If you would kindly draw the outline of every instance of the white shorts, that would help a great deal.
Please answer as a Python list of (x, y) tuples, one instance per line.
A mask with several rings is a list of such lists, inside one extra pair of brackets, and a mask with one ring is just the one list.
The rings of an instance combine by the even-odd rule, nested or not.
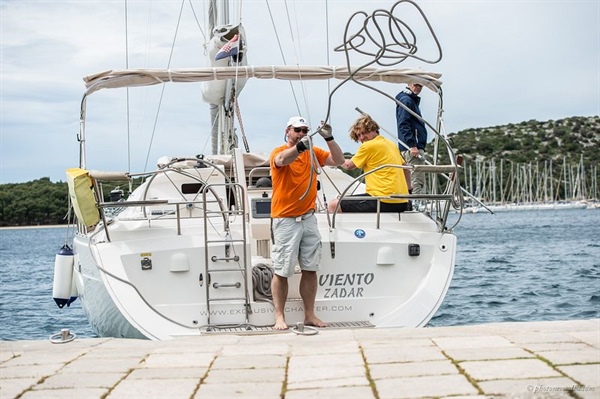
[(272, 228), (274, 243), (271, 253), (272, 265), (276, 274), (282, 277), (288, 278), (293, 276), (296, 264), (300, 265), (301, 270), (310, 271), (318, 271), (321, 255), (321, 237), (318, 228), (316, 216), (312, 213), (298, 218), (274, 218), (272, 221)]

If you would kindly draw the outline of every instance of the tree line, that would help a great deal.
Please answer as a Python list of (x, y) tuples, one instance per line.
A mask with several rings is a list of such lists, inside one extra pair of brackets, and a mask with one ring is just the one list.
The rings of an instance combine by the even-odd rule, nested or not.
[(4, 184), (0, 185), (0, 226), (54, 225), (57, 224), (67, 224), (68, 222), (66, 217), (68, 209), (68, 188), (66, 182), (59, 182), (55, 183), (51, 182), (49, 178), (46, 177), (25, 183), (18, 183)]

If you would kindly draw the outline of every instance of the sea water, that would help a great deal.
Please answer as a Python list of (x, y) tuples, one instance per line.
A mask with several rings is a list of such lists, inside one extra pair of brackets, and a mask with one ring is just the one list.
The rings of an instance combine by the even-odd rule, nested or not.
[[(465, 214), (455, 229), (458, 241), (455, 273), (446, 297), (428, 326), (464, 325), (495, 322), (584, 319), (600, 317), (600, 210), (594, 209), (556, 210), (503, 212), (495, 214), (483, 213)], [(67, 239), (67, 228), (0, 229), (0, 340), (46, 339), (66, 327), (80, 337), (94, 337), (78, 300), (60, 310), (52, 298), (53, 267), (55, 255)]]
[(458, 243), (454, 277), (444, 302), (428, 325), (440, 326), (512, 321), (541, 321), (598, 318), (600, 314), (600, 210), (596, 209), (516, 211), (491, 214), (487, 212), (463, 215), (455, 231)]

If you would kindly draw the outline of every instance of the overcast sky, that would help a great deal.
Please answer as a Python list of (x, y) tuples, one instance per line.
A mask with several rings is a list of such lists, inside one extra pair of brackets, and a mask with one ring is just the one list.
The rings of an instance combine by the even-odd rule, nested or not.
[[(53, 181), (65, 181), (65, 169), (79, 166), (78, 142), (79, 112), (84, 87), (83, 76), (109, 69), (140, 68), (187, 68), (207, 66), (204, 50), (206, 30), (203, 1), (192, 0), (198, 24), (188, 0), (156, 1), (128, 0), (125, 25), (125, 0), (103, 1), (1, 0), (1, 183), (17, 183), (48, 177)], [(442, 73), (444, 96), (444, 123), (447, 133), (532, 120), (545, 121), (574, 116), (600, 115), (600, 1), (421, 1), (417, 2), (430, 22), (443, 50), (442, 61), (432, 65), (410, 59), (399, 65)], [(88, 101), (88, 169), (116, 171), (154, 169), (158, 157), (209, 154), (211, 148), (207, 133), (208, 106), (200, 100), (200, 85), (169, 86), (165, 88), (159, 117), (154, 97), (161, 94), (162, 86), (130, 90), (129, 129), (120, 123), (127, 120), (126, 91), (104, 90), (92, 95)], [(352, 13), (361, 10), (370, 15), (376, 8), (390, 9), (395, 1), (269, 0), (272, 20), (265, 0), (244, 0), (241, 13), (248, 40), (248, 64), (253, 65), (283, 65), (282, 50), (287, 64), (345, 64), (341, 54), (326, 50), (341, 45), (345, 24)], [(340, 82), (294, 85), (297, 98), (292, 96), (288, 82), (248, 81), (239, 99), (243, 126), (252, 152), (267, 152), (283, 143), (284, 126), (289, 117), (301, 112), (315, 127), (328, 111), (328, 92)], [(355, 106), (373, 115), (385, 130), (395, 133), (395, 103), (363, 87), (345, 85), (331, 97), (331, 124), (343, 150), (353, 153), (358, 146), (347, 138), (347, 129), (358, 116)], [(420, 58), (436, 58), (433, 38), (413, 8), (405, 4), (406, 10), (396, 14), (417, 31)], [(425, 117), (433, 122), (437, 106), (437, 95), (423, 90), (422, 109)], [(375, 85), (393, 96), (406, 85)], [(316, 145), (326, 147), (321, 138), (315, 138)], [(356, 64), (365, 60), (356, 56)]]

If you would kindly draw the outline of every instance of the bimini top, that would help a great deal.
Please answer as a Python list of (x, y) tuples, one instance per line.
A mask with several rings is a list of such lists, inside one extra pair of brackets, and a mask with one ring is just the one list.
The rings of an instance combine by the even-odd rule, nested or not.
[[(301, 80), (348, 79), (350, 75), (347, 66), (238, 66), (236, 67), (210, 67), (191, 69), (144, 69), (110, 70), (86, 76), (84, 80), (87, 89), (86, 95), (105, 88), (116, 88), (153, 85), (168, 82), (200, 82), (218, 80), (255, 78), (262, 79)], [(357, 68), (350, 68), (353, 72), (353, 79), (357, 81), (380, 81), (392, 83), (420, 84), (438, 93), (442, 83), (439, 79), (442, 74), (407, 68), (382, 68), (366, 67), (361, 69)]]

